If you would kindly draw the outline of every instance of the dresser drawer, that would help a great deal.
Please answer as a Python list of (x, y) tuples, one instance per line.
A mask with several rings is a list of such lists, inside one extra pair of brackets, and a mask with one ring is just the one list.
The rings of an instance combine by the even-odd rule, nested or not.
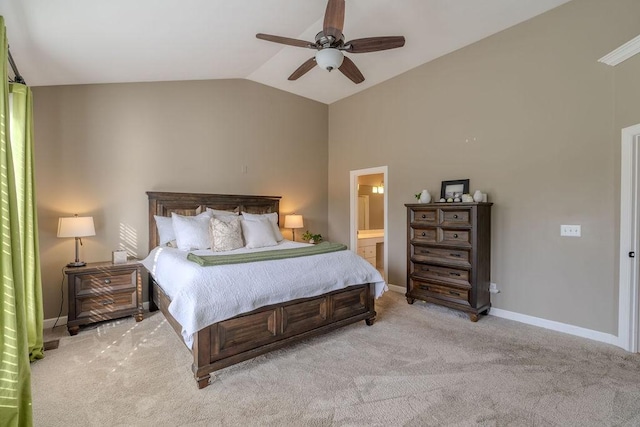
[(132, 309), (136, 308), (136, 289), (130, 291), (114, 293), (107, 293), (99, 295), (89, 296), (82, 298), (77, 298), (75, 303), (76, 311), (76, 319), (106, 314), (123, 310)]
[(411, 228), (411, 232), (412, 234), (411, 239), (418, 243), (436, 243), (438, 239), (438, 228), (428, 228), (424, 229), (416, 228)]
[(471, 226), (471, 214), (470, 209), (461, 209), (457, 210), (442, 210), (440, 217), (440, 225), (446, 226), (451, 225), (462, 225)]
[(415, 263), (413, 270), (413, 275), (421, 277), (426, 279), (430, 279), (450, 282), (459, 286), (470, 287), (470, 272), (467, 270), (452, 268), (429, 264)]
[(74, 281), (76, 296), (82, 296), (96, 294), (96, 292), (116, 292), (131, 289), (135, 289), (137, 282), (137, 270), (134, 268), (128, 270), (124, 270), (99, 272), (76, 275)]
[(439, 262), (460, 264), (462, 266), (470, 266), (470, 251), (464, 249), (427, 247), (417, 246), (413, 246), (413, 254), (411, 259), (418, 262)]
[(432, 208), (430, 209), (412, 209), (412, 215), (411, 222), (417, 225), (433, 225), (437, 224), (437, 217), (438, 213), (437, 209)]
[(469, 305), (469, 290), (451, 287), (444, 285), (432, 283), (425, 281), (417, 281), (411, 280), (410, 287), (411, 285), (411, 294), (416, 297), (428, 297), (448, 300), (460, 304)]
[(455, 229), (439, 228), (438, 243), (452, 244), (470, 247), (471, 245), (471, 238), (472, 234), (470, 230), (461, 229)]

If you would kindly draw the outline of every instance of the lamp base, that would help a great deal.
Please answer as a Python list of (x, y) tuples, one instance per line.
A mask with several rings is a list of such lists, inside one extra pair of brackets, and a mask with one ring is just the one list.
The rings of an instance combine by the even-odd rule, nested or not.
[(86, 266), (86, 262), (82, 261), (77, 261), (66, 264), (68, 265), (66, 266), (72, 268), (75, 267), (81, 267)]

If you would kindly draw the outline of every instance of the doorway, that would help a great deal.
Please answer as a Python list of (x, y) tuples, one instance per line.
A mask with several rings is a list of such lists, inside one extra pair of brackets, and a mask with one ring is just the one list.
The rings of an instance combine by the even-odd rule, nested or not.
[(619, 307), (618, 334), (619, 346), (630, 352), (639, 352), (638, 344), (640, 340), (640, 318), (639, 314), (640, 298), (639, 286), (638, 245), (640, 238), (640, 128), (640, 124), (622, 129), (621, 166), (620, 221), (620, 244), (619, 259), (620, 263), (619, 276)]
[(388, 281), (388, 225), (387, 221), (388, 215), (388, 166), (381, 166), (372, 168), (350, 171), (350, 249), (358, 253), (366, 259), (380, 271), (385, 281)]

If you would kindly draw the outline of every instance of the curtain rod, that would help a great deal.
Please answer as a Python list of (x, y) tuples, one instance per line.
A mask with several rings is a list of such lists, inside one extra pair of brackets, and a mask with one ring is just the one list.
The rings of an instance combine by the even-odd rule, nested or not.
[(22, 84), (26, 84), (25, 80), (24, 79), (20, 74), (14, 60), (13, 59), (9, 48), (8, 51), (8, 57), (9, 63), (13, 71), (14, 75), (14, 82)]

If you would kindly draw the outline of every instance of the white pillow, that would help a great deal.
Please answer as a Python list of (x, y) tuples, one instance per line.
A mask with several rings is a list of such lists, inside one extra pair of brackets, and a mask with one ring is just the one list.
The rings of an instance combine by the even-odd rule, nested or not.
[(275, 213), (261, 214), (253, 214), (245, 212), (242, 212), (242, 215), (245, 220), (255, 220), (263, 218), (267, 218), (271, 224), (274, 236), (277, 242), (284, 240), (284, 238), (278, 226), (278, 214), (274, 212)]
[(204, 212), (196, 216), (184, 216), (172, 213), (172, 221), (178, 249), (183, 250), (189, 250), (206, 249), (210, 247), (209, 224), (212, 214), (208, 212)]
[(175, 234), (173, 227), (172, 217), (166, 217), (162, 216), (154, 215), (158, 236), (159, 245), (162, 246), (166, 245), (170, 243), (176, 239)]
[(215, 252), (228, 251), (240, 248), (244, 246), (242, 235), (241, 220), (236, 214), (235, 218), (228, 220), (228, 218), (221, 220), (215, 217), (210, 220), (211, 249)]
[(244, 238), (247, 248), (258, 248), (278, 245), (273, 232), (271, 222), (266, 218), (260, 218), (262, 219), (250, 220), (243, 220), (241, 221)]

